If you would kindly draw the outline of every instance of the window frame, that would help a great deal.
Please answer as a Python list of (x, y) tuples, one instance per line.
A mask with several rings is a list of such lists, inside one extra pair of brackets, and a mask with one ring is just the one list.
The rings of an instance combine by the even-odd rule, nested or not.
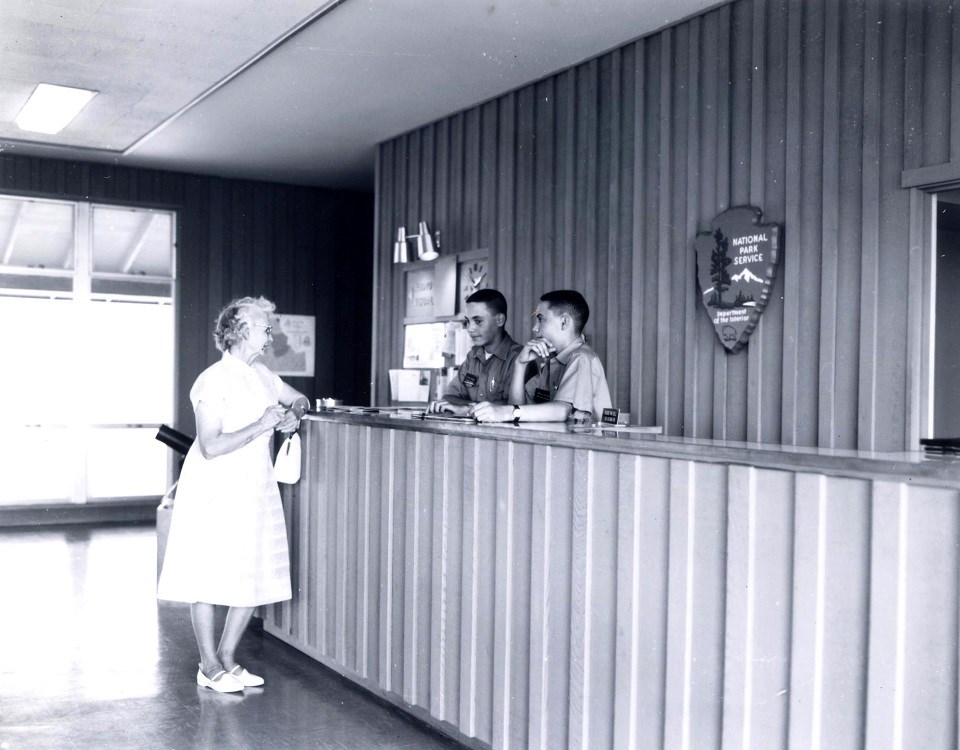
[[(174, 347), (172, 389), (169, 395), (171, 411), (175, 413), (179, 356), (177, 345), (178, 280), (178, 212), (175, 208), (154, 205), (103, 201), (84, 201), (36, 196), (2, 191), (0, 199), (72, 206), (73, 212), (73, 268), (32, 268), (28, 266), (0, 264), (0, 275), (67, 278), (72, 280), (72, 290), (55, 290), (0, 288), (0, 297), (26, 297), (56, 300), (68, 300), (77, 305), (117, 302), (170, 305), (174, 317), (173, 336)], [(129, 274), (93, 270), (94, 249), (93, 220), (94, 211), (99, 208), (128, 210), (168, 214), (170, 218), (170, 276)], [(67, 502), (74, 504), (98, 504), (127, 499), (123, 497), (88, 497), (87, 443), (85, 436), (94, 430), (158, 428), (161, 423), (117, 423), (73, 422), (69, 424), (46, 422), (42, 424), (28, 424), (23, 427), (65, 427), (72, 433), (71, 442), (76, 448), (73, 458), (73, 491)], [(123, 281), (133, 284), (169, 284), (170, 296), (123, 294), (91, 291), (95, 280)], [(29, 502), (26, 507), (40, 508), (63, 503), (63, 498), (51, 498), (46, 501)], [(167, 453), (167, 485), (173, 475), (175, 457)], [(136, 496), (140, 499), (159, 500), (163, 495)], [(19, 507), (15, 504), (1, 507)]]

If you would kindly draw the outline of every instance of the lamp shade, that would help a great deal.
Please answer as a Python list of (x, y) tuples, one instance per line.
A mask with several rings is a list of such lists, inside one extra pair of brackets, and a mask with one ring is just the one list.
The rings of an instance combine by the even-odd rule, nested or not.
[(406, 232), (405, 227), (400, 226), (397, 232), (397, 238), (394, 244), (393, 255), (393, 263), (404, 263), (408, 261), (407, 251)]
[(429, 232), (426, 221), (420, 221), (417, 239), (418, 259), (427, 261), (436, 259), (438, 256), (433, 239)]

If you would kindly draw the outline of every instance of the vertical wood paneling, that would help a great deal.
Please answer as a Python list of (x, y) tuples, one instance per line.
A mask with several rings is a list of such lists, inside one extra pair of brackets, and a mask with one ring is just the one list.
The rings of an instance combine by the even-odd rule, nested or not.
[[(320, 564), (320, 556), (321, 542), (315, 529), (316, 519), (316, 505), (313, 489), (319, 485), (318, 463), (305, 457), (323, 455), (321, 442), (323, 438), (317, 431), (304, 431), (302, 438), (302, 463), (300, 483), (294, 486), (294, 493), (295, 502), (301, 504), (307, 517), (307, 546), (301, 548), (301, 557), (306, 567), (305, 585), (298, 590), (298, 595), (304, 598), (304, 607), (306, 611), (306, 626), (302, 636), (307, 644), (313, 648), (317, 648), (317, 621), (320, 614), (316, 602), (316, 594), (317, 586), (316, 573)], [(299, 559), (291, 555), (291, 562)]]
[[(819, 353), (820, 370), (818, 388), (821, 393), (817, 445), (834, 448), (839, 432), (837, 421), (837, 402), (843, 400), (835, 385), (838, 356), (837, 325), (837, 307), (841, 291), (839, 285), (839, 201), (825, 201), (822, 206), (822, 229), (821, 242), (822, 252), (820, 310), (821, 330)], [(839, 68), (840, 46), (840, 8), (838, 3), (827, 2), (825, 6), (824, 31), (824, 62), (822, 96), (823, 126), (822, 195), (839, 195), (840, 99), (840, 73)]]
[(906, 518), (901, 518), (901, 523), (906, 524), (905, 540), (907, 544), (904, 663), (904, 735), (910, 745), (928, 748), (956, 748), (958, 743), (957, 718), (958, 686), (957, 682), (958, 578), (959, 573), (957, 540), (960, 536), (960, 513), (954, 493), (946, 491), (929, 491), (922, 494), (922, 502), (913, 497), (909, 498)]
[[(788, 444), (795, 444), (801, 437), (799, 433), (800, 405), (799, 361), (800, 357), (800, 327), (802, 254), (785, 252), (781, 267), (784, 281), (783, 352), (782, 440)], [(801, 200), (803, 187), (801, 167), (802, 143), (802, 63), (787, 66), (785, 101), (786, 112), (785, 169), (786, 200), (784, 222), (798, 246), (808, 238), (804, 231)], [(792, 3), (788, 5), (787, 22), (787, 59), (800, 61), (804, 59), (801, 55), (803, 11), (804, 7), (802, 3)]]
[(406, 478), (404, 490), (407, 501), (407, 511), (403, 520), (405, 524), (404, 534), (405, 538), (403, 575), (404, 582), (403, 633), (404, 666), (403, 673), (404, 699), (413, 705), (427, 703), (429, 698), (426, 668), (429, 652), (429, 626), (423, 626), (429, 617), (430, 571), (425, 559), (429, 556), (429, 543), (431, 527), (433, 474), (428, 457), (434, 455), (432, 450), (434, 435), (413, 433), (408, 441), (403, 470)]
[(591, 457), (590, 452), (577, 450), (573, 455), (575, 480), (573, 488), (571, 515), (572, 546), (571, 551), (571, 600), (569, 702), (568, 746), (574, 748), (588, 748), (590, 698), (588, 682), (589, 678), (589, 665), (587, 657), (588, 615), (585, 609), (589, 604), (589, 561), (586, 555), (589, 548), (589, 507), (588, 488), (582, 478), (590, 479)]
[[(751, 92), (750, 88), (751, 60), (751, 47), (749, 34), (734, 30), (750, 28), (750, 14), (748, 5), (738, 3), (726, 7), (725, 13), (720, 13), (723, 25), (732, 30), (724, 38), (722, 46), (727, 48), (722, 59), (725, 65), (723, 81), (727, 81), (727, 99), (729, 103), (728, 138), (729, 148), (724, 151), (729, 161), (727, 168), (729, 175), (728, 198), (730, 205), (744, 205), (749, 198), (750, 118)], [(725, 352), (717, 352), (723, 354), (727, 362), (727, 436), (740, 440), (746, 440), (748, 417), (748, 371), (749, 357), (728, 357)]]
[(620, 456), (617, 544), (618, 560), (616, 692), (614, 747), (663, 747), (664, 695), (666, 652), (669, 528), (669, 462), (655, 459)]
[(311, 588), (310, 569), (313, 558), (310, 553), (311, 534), (312, 504), (308, 498), (302, 497), (302, 493), (296, 493), (300, 496), (291, 511), (295, 516), (297, 529), (296, 551), (291, 551), (291, 560), (297, 562), (291, 566), (291, 588), (299, 593), (293, 598), (294, 612), (294, 631), (297, 638), (306, 641), (310, 641), (311, 607), (311, 599), (307, 593)]
[[(534, 228), (536, 222), (534, 196), (536, 191), (535, 128), (534, 115), (535, 111), (534, 88), (528, 87), (517, 92), (516, 105), (515, 184), (514, 245), (512, 252), (515, 258), (531, 258), (541, 255), (534, 252)], [(535, 270), (532, 264), (516, 264), (513, 269), (514, 279), (513, 294), (521, 300), (521, 305), (527, 307), (534, 298)]]
[[(434, 124), (436, 149), (435, 162), (435, 183), (434, 208), (436, 216), (434, 230), (443, 227), (442, 244), (450, 245), (451, 237), (449, 230), (451, 218), (450, 202), (451, 198), (450, 183), (450, 155), (451, 121), (447, 119)], [(389, 293), (389, 288), (385, 279), (384, 293)]]
[[(701, 184), (700, 141), (702, 128), (700, 100), (701, 84), (701, 49), (705, 41), (702, 18), (692, 19), (690, 32), (692, 43), (688, 45), (687, 82), (686, 89), (688, 118), (687, 139), (684, 145), (686, 161), (686, 201), (685, 220), (682, 232), (684, 237), (695, 236), (697, 232), (697, 218), (700, 214)], [(698, 318), (702, 313), (696, 292), (685, 301), (683, 316), (683, 339), (693, 343), (685, 348), (684, 382), (692, 384), (684, 401), (683, 430), (692, 435), (705, 434), (703, 428), (708, 407), (704, 403), (704, 390), (701, 386), (699, 374), (703, 366), (703, 358), (712, 355), (712, 347), (700, 348), (698, 334)], [(695, 260), (690, 253), (686, 253), (683, 274), (683, 286), (697, 289)]]
[(464, 469), (463, 552), (462, 604), (460, 726), (466, 735), (490, 742), (492, 736), (493, 706), (494, 579), (488, 574), (495, 564), (494, 547), (497, 502), (496, 488), (487, 480), (496, 473), (496, 446), (494, 442), (471, 439), (465, 443)]
[(791, 607), (793, 571), (792, 559), (793, 523), (793, 477), (787, 473), (762, 471), (746, 467), (731, 467), (728, 476), (729, 507), (726, 603), (723, 743), (724, 747), (786, 746), (789, 714)]
[(338, 578), (338, 599), (340, 606), (338, 625), (344, 635), (337, 643), (343, 654), (341, 658), (353, 671), (360, 671), (357, 659), (357, 630), (355, 626), (359, 601), (362, 594), (361, 568), (356, 564), (355, 552), (359, 546), (357, 521), (362, 507), (359, 482), (363, 457), (362, 428), (350, 425), (345, 433), (345, 455), (344, 465), (345, 475), (340, 495), (338, 526), (338, 560), (343, 569)]
[(568, 725), (566, 721), (556, 721), (555, 717), (564, 715), (568, 704), (570, 673), (570, 661), (571, 551), (574, 472), (573, 451), (543, 446), (534, 452), (532, 476), (543, 477), (542, 491), (534, 491), (532, 497), (531, 542), (530, 657), (529, 661), (530, 679), (528, 743), (530, 747), (545, 749), (568, 746)]
[[(829, 738), (843, 745), (862, 745), (864, 737), (865, 694), (861, 687), (866, 681), (870, 571), (870, 544), (871, 516), (869, 486), (862, 482), (801, 474), (796, 477), (796, 543), (794, 553), (795, 580), (793, 609), (794, 639), (792, 652), (790, 740), (792, 744), (826, 744)], [(845, 571), (842, 576), (830, 575), (837, 570)]]
[(906, 535), (908, 506), (905, 489), (891, 482), (875, 482), (872, 493), (871, 549), (881, 552), (871, 564), (867, 710), (865, 736), (867, 746), (904, 748), (904, 695), (906, 595), (907, 545)]
[(656, 224), (656, 279), (658, 288), (656, 313), (657, 329), (657, 347), (656, 351), (657, 379), (656, 423), (663, 426), (666, 434), (676, 434), (680, 425), (676, 418), (671, 421), (671, 406), (675, 401), (675, 391), (678, 381), (672, 377), (671, 368), (676, 366), (669, 355), (673, 325), (670, 314), (672, 295), (680, 291), (673, 289), (671, 283), (671, 265), (670, 218), (673, 176), (670, 161), (672, 133), (672, 66), (675, 29), (668, 29), (663, 33), (659, 50), (658, 90), (659, 96), (657, 139), (657, 169), (659, 188), (658, 211)]
[[(494, 280), (515, 312), (513, 331), (521, 340), (527, 332), (525, 313), (541, 292), (556, 287), (581, 289), (595, 310), (586, 332), (606, 363), (616, 402), (638, 422), (662, 424), (668, 434), (869, 449), (899, 449), (913, 442), (918, 389), (903, 368), (922, 322), (906, 310), (914, 291), (903, 274), (890, 273), (910, 247), (910, 204), (898, 182), (903, 168), (941, 163), (960, 152), (956, 125), (960, 108), (960, 34), (956, 12), (936, 0), (810, 0), (737, 0), (425, 128), (437, 138), (402, 136), (380, 146), (397, 154), (377, 183), (381, 215), (397, 217), (426, 198), (402, 192), (408, 181), (390, 173), (415, 157), (443, 172), (444, 131), (452, 132), (451, 183), (435, 180), (436, 225), (444, 232), (446, 252), (470, 251), (488, 236), (494, 244)], [(696, 294), (692, 241), (717, 212), (747, 201), (763, 208), (765, 220), (784, 225), (782, 259), (773, 294), (745, 353), (728, 356), (720, 345)], [(477, 176), (470, 158), (463, 182), (464, 143), (478, 141), (482, 162)], [(378, 346), (378, 370), (398, 366), (400, 349)], [(387, 263), (384, 293), (390, 298), (402, 292), (398, 273)], [(488, 155), (488, 132), (496, 129), (496, 154)], [(402, 333), (392, 320), (379, 331)]]
[[(516, 94), (509, 94), (498, 101), (498, 112), (497, 213), (496, 238), (493, 270), (496, 287), (502, 291), (512, 309), (516, 311), (528, 309), (529, 303), (517, 289), (515, 264), (523, 263), (516, 251), (515, 218), (515, 155), (517, 144), (516, 119), (515, 115)], [(454, 245), (451, 250), (455, 252), (467, 251), (471, 249)]]
[[(960, 628), (960, 490), (924, 488), (920, 483), (852, 478), (453, 436), (309, 420), (305, 425), (305, 465), (300, 485), (284, 487), (295, 583), (293, 602), (266, 610), (266, 629), (361, 683), (471, 739), (495, 747), (956, 747), (959, 661), (955, 642)], [(370, 594), (380, 597), (379, 632), (371, 630), (368, 672), (349, 644), (362, 631), (359, 611)], [(313, 640), (312, 612), (322, 616), (324, 641)], [(336, 611), (351, 606), (345, 585), (357, 588), (356, 614)], [(376, 551), (368, 566), (347, 547)], [(366, 506), (384, 513), (361, 523)], [(368, 483), (367, 466), (383, 479)]]
[(480, 147), (481, 153), (479, 197), (480, 202), (478, 246), (489, 250), (493, 248), (497, 231), (496, 220), (497, 150), (497, 102), (488, 102), (481, 106), (481, 132)]
[[(599, 126), (599, 63), (595, 58), (576, 69), (576, 128), (575, 132), (577, 168), (574, 237), (576, 242), (573, 263), (573, 280), (575, 288), (582, 289), (585, 296), (591, 301), (596, 302), (598, 270), (596, 266), (598, 209), (597, 183), (598, 178)], [(602, 349), (598, 342), (598, 351)]]
[(479, 728), (477, 701), (478, 686), (477, 681), (478, 662), (480, 642), (478, 638), (479, 612), (479, 581), (478, 577), (479, 549), (479, 537), (478, 530), (481, 512), (478, 483), (481, 440), (465, 439), (463, 469), (462, 550), (463, 561), (461, 568), (461, 632), (459, 725), (466, 736), (478, 736)]
[[(881, 118), (884, 124), (880, 165), (881, 185), (885, 187), (881, 200), (881, 241), (878, 260), (881, 270), (878, 280), (877, 293), (881, 302), (878, 309), (878, 324), (882, 339), (882, 353), (872, 367), (881, 389), (876, 412), (877, 430), (876, 449), (881, 450), (895, 450), (904, 445), (907, 374), (903, 364), (909, 355), (907, 323), (909, 319), (906, 307), (909, 303), (912, 280), (905, 274), (899, 275), (886, 273), (892, 263), (903, 263), (905, 254), (909, 251), (909, 190), (890, 190), (888, 186), (897, 184), (902, 169), (904, 138), (902, 126), (905, 101), (905, 79), (904, 60), (908, 59), (904, 28), (907, 2), (887, 2), (883, 7), (881, 74)], [(887, 300), (902, 300), (895, 310), (889, 307)]]
[(558, 283), (553, 279), (556, 268), (552, 260), (560, 246), (556, 242), (557, 234), (554, 229), (554, 207), (556, 203), (557, 182), (554, 177), (556, 152), (555, 143), (556, 126), (554, 121), (556, 110), (555, 79), (546, 79), (530, 89), (534, 99), (532, 131), (534, 136), (532, 143), (534, 170), (534, 186), (530, 196), (534, 203), (531, 219), (533, 224), (533, 252), (538, 261), (534, 274), (534, 283), (546, 281), (551, 287), (556, 287)]
[(630, 307), (631, 382), (629, 393), (633, 423), (648, 424), (655, 416), (655, 399), (646, 398), (647, 393), (655, 391), (655, 383), (646, 375), (654, 363), (652, 357), (642, 357), (646, 342), (645, 334), (650, 316), (646, 314), (644, 276), (643, 272), (646, 244), (643, 240), (643, 232), (647, 226), (645, 192), (642, 188), (646, 164), (645, 134), (646, 112), (645, 99), (646, 95), (645, 66), (646, 46), (643, 39), (634, 44), (633, 71), (635, 99), (634, 112), (633, 172), (632, 177), (635, 188), (633, 193), (632, 212), (633, 238), (630, 246), (631, 264)]
[(401, 536), (398, 540), (396, 515), (402, 516), (404, 506), (400, 502), (398, 514), (398, 498), (403, 482), (402, 474), (397, 466), (397, 455), (403, 443), (404, 433), (385, 431), (379, 435), (383, 441), (381, 470), (385, 478), (386, 491), (381, 506), (380, 529), (381, 546), (379, 563), (380, 567), (380, 613), (378, 639), (379, 643), (379, 684), (385, 691), (398, 691), (402, 688), (397, 673), (397, 666), (403, 656), (397, 652), (394, 635), (398, 631), (402, 633), (402, 618), (398, 616), (398, 594), (402, 594), (402, 589), (397, 590), (399, 573), (395, 564), (396, 546), (403, 541)]
[(359, 640), (358, 671), (363, 677), (376, 682), (378, 675), (378, 638), (380, 615), (379, 600), (381, 584), (379, 561), (381, 553), (380, 512), (384, 490), (382, 479), (382, 445), (379, 432), (369, 428), (364, 430), (363, 441), (364, 446), (361, 482), (362, 506), (358, 521), (360, 525), (360, 542), (357, 548), (357, 568), (362, 575), (361, 592), (362, 598), (357, 614), (357, 628), (360, 633)]
[(456, 248), (464, 247), (465, 238), (465, 225), (467, 218), (465, 210), (465, 177), (464, 170), (465, 148), (465, 113), (459, 113), (450, 119), (449, 141), (448, 188), (449, 192), (448, 215), (448, 235), (451, 247)]
[[(715, 68), (716, 84), (716, 118), (717, 122), (716, 145), (716, 183), (713, 189), (715, 198), (715, 213), (719, 213), (731, 207), (730, 183), (731, 107), (729, 84), (729, 65), (731, 42), (731, 18), (728, 7), (724, 6), (718, 14), (718, 25), (720, 30)], [(725, 439), (737, 439), (731, 407), (736, 410), (736, 386), (730, 385), (735, 382), (731, 372), (731, 358), (722, 350), (717, 349), (715, 340), (711, 339), (714, 351), (713, 365), (714, 369), (713, 380), (714, 385), (713, 404), (713, 431), (712, 436)]]
[(693, 595), (692, 591), (694, 534), (693, 489), (689, 486), (694, 468), (692, 462), (685, 465), (671, 462), (669, 495), (670, 499), (669, 549), (677, 553), (670, 556), (668, 578), (668, 599), (665, 692), (666, 696), (664, 720), (664, 744), (669, 747), (690, 748), (689, 726), (690, 722), (690, 686), (692, 662), (691, 648)]
[(557, 146), (558, 174), (562, 176), (563, 191), (558, 194), (557, 207), (557, 230), (561, 249), (556, 257), (562, 260), (562, 269), (556, 269), (554, 273), (562, 273), (561, 288), (571, 288), (573, 284), (573, 261), (576, 243), (575, 230), (575, 190), (577, 167), (575, 144), (575, 109), (576, 71), (571, 69), (557, 76)]
[(588, 686), (588, 712), (584, 716), (584, 747), (613, 747), (614, 732), (616, 669), (616, 627), (618, 554), (617, 539), (619, 477), (620, 457), (612, 453), (590, 452), (591, 466), (585, 478), (589, 484), (587, 514), (585, 559), (589, 561), (586, 571), (586, 597), (583, 613), (585, 624), (584, 641), (585, 681)]
[(443, 459), (435, 464), (434, 477), (432, 556), (430, 699), (430, 710), (433, 715), (456, 724), (459, 720), (461, 606), (462, 536), (462, 506), (460, 501), (464, 478), (463, 466), (464, 440), (458, 437), (443, 437), (440, 455)]
[(480, 119), (481, 113), (479, 108), (472, 108), (465, 113), (464, 131), (464, 202), (463, 206), (464, 222), (464, 236), (461, 242), (462, 246), (469, 247), (478, 247), (479, 239), (480, 187), (479, 180), (481, 155), (480, 144)]
[(496, 513), (493, 622), (494, 632), (492, 673), (493, 713), (492, 745), (505, 748), (523, 748), (527, 746), (529, 677), (530, 524), (533, 483), (533, 446), (502, 442), (497, 444), (497, 466), (502, 468), (496, 475)]

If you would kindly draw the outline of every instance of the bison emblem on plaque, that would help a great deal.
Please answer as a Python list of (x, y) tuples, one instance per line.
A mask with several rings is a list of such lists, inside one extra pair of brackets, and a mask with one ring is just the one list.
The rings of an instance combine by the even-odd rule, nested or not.
[(740, 351), (746, 344), (757, 324), (770, 295), (779, 259), (779, 225), (761, 223), (762, 210), (752, 206), (730, 208), (714, 218), (710, 231), (699, 232), (694, 241), (697, 263), (697, 273), (702, 301), (722, 344), (732, 353)]

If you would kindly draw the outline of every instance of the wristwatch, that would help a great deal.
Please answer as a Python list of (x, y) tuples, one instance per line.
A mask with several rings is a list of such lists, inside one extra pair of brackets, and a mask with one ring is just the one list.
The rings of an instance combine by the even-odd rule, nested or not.
[(515, 425), (519, 425), (521, 414), (521, 408), (517, 405), (513, 405), (513, 422)]

